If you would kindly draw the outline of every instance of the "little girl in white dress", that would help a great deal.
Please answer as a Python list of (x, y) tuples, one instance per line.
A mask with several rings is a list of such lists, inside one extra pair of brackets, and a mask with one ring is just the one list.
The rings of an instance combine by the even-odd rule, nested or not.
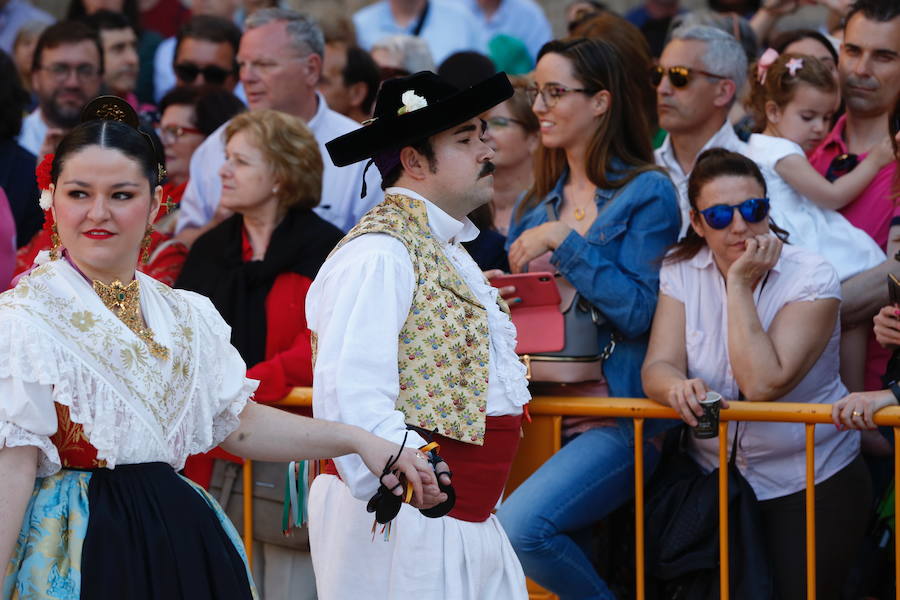
[[(762, 132), (751, 135), (749, 142), (749, 155), (762, 169), (770, 187), (771, 215), (775, 224), (789, 232), (789, 243), (820, 254), (835, 267), (842, 282), (883, 262), (886, 256), (869, 234), (853, 225), (837, 211), (850, 202), (866, 188), (881, 168), (894, 158), (889, 136), (848, 172), (822, 175), (813, 168), (806, 157), (824, 138), (830, 129), (832, 117), (840, 102), (839, 88), (834, 76), (822, 62), (810, 56), (789, 54), (779, 56), (771, 48), (759, 60), (748, 107), (755, 113), (757, 128)], [(842, 331), (841, 370), (846, 385), (862, 389), (867, 327), (857, 327)]]

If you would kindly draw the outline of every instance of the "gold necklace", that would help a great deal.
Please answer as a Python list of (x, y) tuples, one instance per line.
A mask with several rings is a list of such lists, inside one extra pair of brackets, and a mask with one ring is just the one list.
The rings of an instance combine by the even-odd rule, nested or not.
[(579, 221), (583, 220), (585, 216), (585, 212), (583, 208), (579, 207), (575, 207), (574, 212), (574, 216), (577, 221)]
[(138, 279), (135, 279), (125, 287), (120, 280), (115, 280), (109, 286), (98, 280), (92, 282), (93, 288), (105, 306), (111, 311), (131, 330), (146, 343), (152, 356), (166, 360), (169, 356), (169, 350), (155, 341), (153, 337), (153, 333), (149, 328), (145, 327), (140, 312), (140, 291)]

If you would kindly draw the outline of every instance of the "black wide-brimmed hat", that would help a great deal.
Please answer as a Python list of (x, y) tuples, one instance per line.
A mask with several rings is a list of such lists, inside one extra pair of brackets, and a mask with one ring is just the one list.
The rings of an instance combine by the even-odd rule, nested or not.
[(409, 76), (385, 81), (378, 92), (373, 118), (362, 127), (326, 143), (326, 147), (335, 165), (341, 167), (369, 158), (386, 151), (399, 149), (464, 122), (481, 114), (512, 96), (513, 89), (505, 73), (501, 72), (469, 88), (460, 90), (431, 71), (423, 71)]

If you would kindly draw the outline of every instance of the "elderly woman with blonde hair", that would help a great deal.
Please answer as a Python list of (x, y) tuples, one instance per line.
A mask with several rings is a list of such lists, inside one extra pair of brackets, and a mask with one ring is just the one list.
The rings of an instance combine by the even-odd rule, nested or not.
[[(220, 207), (235, 213), (195, 241), (175, 287), (192, 290), (208, 297), (231, 328), (231, 340), (248, 366), (248, 377), (261, 381), (254, 400), (267, 404), (282, 399), (293, 387), (312, 385), (312, 361), (311, 340), (304, 309), (307, 291), (324, 260), (344, 234), (311, 210), (320, 202), (323, 165), (317, 142), (305, 124), (298, 118), (272, 109), (241, 114), (230, 121), (224, 132), (226, 161), (220, 170), (222, 189)], [(309, 586), (309, 554), (257, 540), (260, 546), (255, 571), (257, 583), (266, 596), (278, 597), (282, 588), (302, 589)], [(207, 488), (213, 479), (214, 460), (208, 455), (190, 457), (185, 468), (186, 475)]]
[[(232, 329), (231, 340), (249, 367), (248, 376), (261, 381), (255, 397), (258, 402), (274, 402), (284, 397), (292, 387), (312, 385), (310, 333), (304, 316), (305, 295), (320, 266), (342, 236), (342, 232), (312, 212), (320, 200), (323, 165), (316, 140), (302, 120), (278, 111), (264, 110), (238, 115), (225, 128), (226, 160), (220, 171), (222, 182), (221, 207), (236, 213), (202, 236), (193, 245), (176, 286), (207, 295)], [(203, 484), (209, 477), (193, 472)]]

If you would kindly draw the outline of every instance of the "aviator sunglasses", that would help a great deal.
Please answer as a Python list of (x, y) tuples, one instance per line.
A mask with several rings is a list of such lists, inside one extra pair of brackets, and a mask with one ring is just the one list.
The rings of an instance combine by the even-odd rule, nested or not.
[(662, 81), (663, 77), (667, 75), (672, 86), (679, 89), (687, 86), (696, 74), (717, 79), (727, 79), (725, 77), (697, 69), (681, 66), (673, 66), (666, 68), (658, 65), (650, 69), (650, 79), (653, 86), (658, 87)]
[(699, 211), (703, 216), (707, 224), (714, 229), (720, 230), (729, 226), (732, 222), (735, 209), (739, 211), (744, 221), (748, 223), (757, 223), (766, 218), (769, 212), (770, 203), (768, 198), (750, 198), (737, 205), (718, 204)]

